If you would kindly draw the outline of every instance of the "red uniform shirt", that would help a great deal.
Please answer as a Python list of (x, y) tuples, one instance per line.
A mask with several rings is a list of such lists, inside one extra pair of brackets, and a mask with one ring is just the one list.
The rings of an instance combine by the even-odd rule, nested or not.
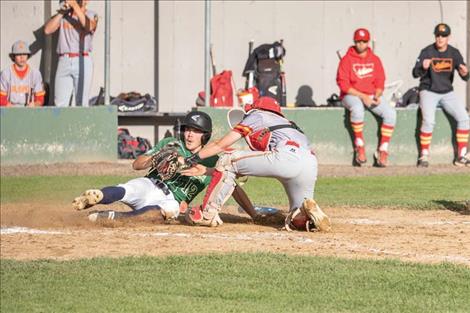
[(338, 67), (337, 76), (336, 80), (341, 92), (340, 95), (341, 100), (347, 93), (347, 92), (351, 87), (363, 93), (370, 95), (374, 95), (377, 88), (378, 89), (384, 90), (385, 75), (383, 67), (379, 57), (374, 54), (370, 48), (368, 48), (365, 57), (361, 57), (355, 50), (354, 46), (351, 46), (348, 50), (346, 54), (341, 60)]

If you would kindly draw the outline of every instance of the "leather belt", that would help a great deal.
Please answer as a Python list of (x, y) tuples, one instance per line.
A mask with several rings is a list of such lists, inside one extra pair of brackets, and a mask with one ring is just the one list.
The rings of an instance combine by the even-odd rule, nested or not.
[(161, 190), (162, 190), (164, 194), (168, 196), (171, 193), (169, 188), (168, 187), (164, 182), (160, 180), (155, 178), (148, 177), (146, 178), (150, 179), (153, 184)]
[(90, 54), (87, 52), (83, 52), (81, 53), (67, 53), (59, 54), (59, 56), (77, 57), (82, 56), (87, 56)]

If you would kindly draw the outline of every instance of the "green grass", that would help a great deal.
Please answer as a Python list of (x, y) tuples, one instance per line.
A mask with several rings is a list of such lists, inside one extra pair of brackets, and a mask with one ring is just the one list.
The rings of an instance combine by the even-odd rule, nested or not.
[(470, 268), (449, 264), (431, 265), (413, 264), (394, 261), (343, 260), (331, 258), (287, 256), (278, 254), (232, 254), (228, 255), (188, 256), (176, 256), (164, 258), (138, 257), (117, 259), (98, 259), (62, 262), (44, 261), (22, 262), (1, 260), (1, 294), (2, 312), (230, 312), (467, 312), (470, 307)]
[[(396, 176), (333, 178), (319, 178), (315, 190), (315, 197), (322, 206), (326, 206), (387, 207), (396, 207), (414, 209), (437, 209), (448, 208), (453, 206), (458, 208), (459, 202), (470, 199), (470, 175), (462, 174), (457, 175), (401, 176)], [(33, 176), (29, 177), (1, 177), (1, 203), (24, 201), (26, 198), (42, 201), (68, 202), (83, 191), (90, 188), (102, 187), (125, 182), (132, 177), (108, 176), (54, 176), (48, 177)], [(256, 178), (251, 178), (243, 187), (256, 205), (287, 206), (287, 198), (280, 183), (272, 179)], [(194, 202), (200, 202), (202, 198), (201, 194)], [(228, 204), (234, 204), (231, 199)]]

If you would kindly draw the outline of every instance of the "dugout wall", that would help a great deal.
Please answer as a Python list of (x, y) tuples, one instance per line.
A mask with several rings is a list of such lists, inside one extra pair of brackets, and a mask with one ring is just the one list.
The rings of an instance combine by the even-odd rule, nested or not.
[(115, 106), (101, 106), (92, 108), (76, 107), (59, 108), (55, 107), (33, 108), (0, 108), (0, 115), (1, 139), (0, 146), (0, 155), (1, 165), (28, 164), (47, 164), (65, 162), (84, 162), (117, 161), (117, 111)]

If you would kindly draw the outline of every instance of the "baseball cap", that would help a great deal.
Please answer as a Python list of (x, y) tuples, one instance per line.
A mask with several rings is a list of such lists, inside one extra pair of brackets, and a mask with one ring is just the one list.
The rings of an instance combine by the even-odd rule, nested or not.
[(370, 39), (370, 34), (368, 30), (364, 28), (358, 28), (354, 33), (354, 41), (369, 41)]
[(437, 36), (441, 36), (446, 37), (450, 35), (451, 33), (450, 27), (446, 24), (445, 23), (441, 23), (437, 25), (436, 26), (434, 30), (434, 35)]
[(29, 46), (25, 41), (19, 40), (20, 41), (16, 41), (12, 46), (12, 48), (11, 55), (15, 55), (26, 54), (30, 55), (31, 53), (30, 49), (29, 51)]

